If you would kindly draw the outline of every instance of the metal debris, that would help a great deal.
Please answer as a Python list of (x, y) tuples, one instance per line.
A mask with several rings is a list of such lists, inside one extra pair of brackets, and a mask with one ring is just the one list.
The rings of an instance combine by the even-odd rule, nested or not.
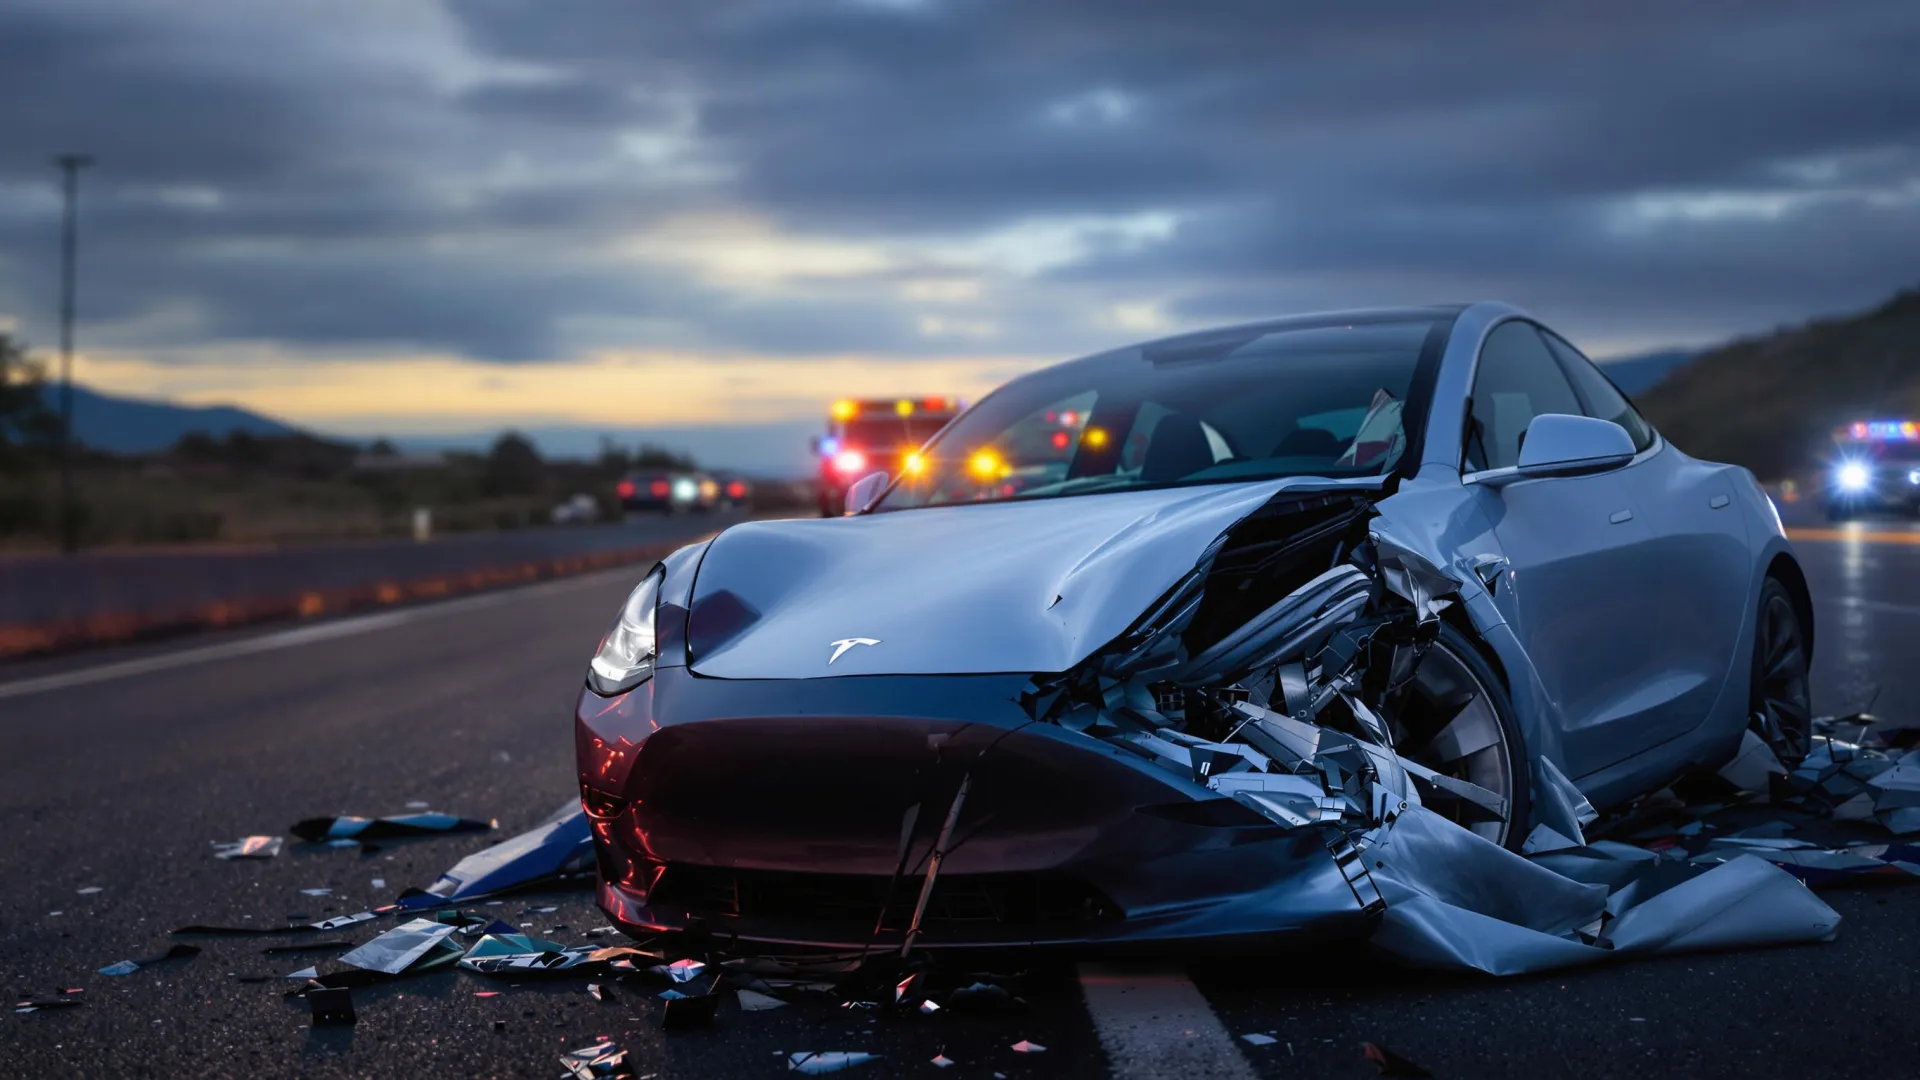
[(1251, 1045), (1258, 1046), (1274, 1045), (1278, 1040), (1271, 1036), (1261, 1033), (1247, 1033), (1239, 1037)]
[(357, 1021), (349, 989), (343, 988), (319, 988), (311, 990), (306, 996), (311, 1010), (311, 1022), (313, 1027), (332, 1026), (353, 1026)]
[(123, 960), (99, 969), (98, 974), (113, 976), (129, 975), (145, 967), (169, 960), (189, 958), (198, 954), (201, 950), (197, 946), (175, 943), (164, 954), (133, 960)]
[(461, 968), (483, 974), (525, 974), (547, 972), (575, 971), (600, 962), (594, 958), (600, 950), (595, 947), (567, 947), (555, 942), (514, 931), (503, 923), (495, 922), (486, 928), (486, 932), (467, 950), (458, 963)]
[(1014, 1052), (1026, 1054), (1044, 1052), (1047, 1047), (1024, 1039), (1013, 1044), (1011, 1048)]
[(949, 1067), (957, 1063), (943, 1054), (938, 1054), (930, 1060), (932, 1064), (938, 1067), (943, 1068)]
[(283, 838), (278, 836), (247, 836), (238, 841), (229, 843), (217, 843), (213, 845), (215, 857), (223, 860), (244, 859), (263, 859), (275, 857), (280, 853), (283, 843)]
[(443, 813), (426, 812), (375, 818), (348, 816), (304, 819), (290, 827), (289, 832), (309, 842), (354, 841), (409, 837), (473, 831), (487, 831), (497, 827), (497, 822), (466, 819)]
[(845, 1070), (877, 1059), (878, 1055), (861, 1052), (838, 1051), (810, 1052), (804, 1051), (788, 1055), (788, 1069), (806, 1075), (821, 1075)]
[(459, 928), (429, 919), (415, 919), (389, 930), (363, 945), (341, 956), (339, 962), (356, 968), (391, 975), (429, 970), (459, 961), (464, 952), (458, 944), (448, 940)]
[(661, 1028), (669, 1030), (680, 1030), (711, 1025), (717, 1015), (718, 995), (710, 990), (702, 994), (683, 994), (667, 1000), (661, 1019)]
[[(619, 1080), (632, 1077), (633, 1073), (627, 1062), (627, 1053), (611, 1041), (604, 1041), (596, 1044), (569, 1052), (560, 1058), (561, 1063), (575, 1080)], [(496, 1030), (501, 1030), (504, 1024), (496, 1023)]]
[(741, 1009), (749, 1012), (766, 1011), (787, 1006), (787, 1002), (779, 998), (749, 989), (740, 989), (735, 992)]
[(68, 989), (60, 993), (39, 997), (30, 994), (16, 1000), (13, 1007), (16, 1014), (28, 1014), (40, 1011), (65, 1009), (78, 1007), (84, 1004), (81, 989)]

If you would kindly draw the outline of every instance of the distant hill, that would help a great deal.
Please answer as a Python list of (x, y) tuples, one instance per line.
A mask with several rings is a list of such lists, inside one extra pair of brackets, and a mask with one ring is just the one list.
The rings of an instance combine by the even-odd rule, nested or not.
[[(220, 438), (236, 430), (263, 436), (296, 434), (297, 427), (233, 406), (193, 407), (155, 400), (105, 394), (76, 384), (74, 388), (74, 431), (80, 443), (96, 449), (123, 454), (147, 453), (167, 449), (188, 433), (201, 432)], [(48, 405), (57, 411), (59, 404), (59, 387), (50, 384), (44, 389)]]
[(1920, 416), (1920, 288), (1903, 292), (1876, 309), (1855, 315), (1824, 319), (1708, 350), (1635, 400), (1645, 414), (1676, 445), (1693, 456), (1745, 465), (1764, 479), (1778, 479), (1804, 469), (1825, 456), (1834, 427), (1859, 417), (1896, 418)]
[(1630, 397), (1637, 398), (1662, 381), (1675, 370), (1682, 367), (1697, 357), (1698, 352), (1690, 350), (1665, 350), (1604, 360), (1600, 363), (1603, 369), (1621, 391)]

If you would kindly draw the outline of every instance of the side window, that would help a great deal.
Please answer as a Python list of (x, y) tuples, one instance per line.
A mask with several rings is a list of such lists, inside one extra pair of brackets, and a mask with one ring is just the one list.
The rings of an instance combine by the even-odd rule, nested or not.
[(1542, 335), (1553, 353), (1558, 358), (1585, 407), (1585, 415), (1616, 422), (1630, 434), (1637, 451), (1645, 451), (1653, 444), (1654, 430), (1637, 412), (1628, 400), (1592, 362), (1554, 334), (1547, 332)]
[(1498, 325), (1482, 344), (1468, 419), (1464, 471), (1517, 466), (1526, 431), (1535, 416), (1546, 414), (1582, 414), (1580, 403), (1561, 369), (1532, 325), (1516, 321)]

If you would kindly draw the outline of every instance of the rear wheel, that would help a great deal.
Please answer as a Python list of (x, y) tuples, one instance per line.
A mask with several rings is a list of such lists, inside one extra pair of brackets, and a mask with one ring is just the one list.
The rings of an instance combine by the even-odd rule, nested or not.
[(1806, 638), (1797, 609), (1787, 588), (1777, 578), (1767, 577), (1760, 594), (1754, 638), (1749, 716), (1751, 725), (1786, 766), (1793, 767), (1804, 758), (1810, 747), (1812, 714)]
[(1496, 673), (1471, 640), (1462, 632), (1443, 622), (1435, 642), (1425, 652), (1407, 683), (1389, 697), (1385, 716), (1392, 728), (1396, 752), (1438, 773), (1469, 782), (1502, 797), (1505, 811), (1495, 816), (1465, 803), (1435, 804), (1431, 808), (1492, 842), (1518, 851), (1531, 817), (1529, 772), (1526, 751), (1511, 704)]

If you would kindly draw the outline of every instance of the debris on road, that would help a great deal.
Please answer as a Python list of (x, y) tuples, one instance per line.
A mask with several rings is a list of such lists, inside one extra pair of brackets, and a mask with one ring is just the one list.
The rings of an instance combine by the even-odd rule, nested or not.
[[(627, 1062), (627, 1053), (610, 1040), (569, 1052), (560, 1058), (561, 1063), (575, 1080), (618, 1080), (632, 1077), (633, 1073)], [(496, 1030), (502, 1030), (505, 1022), (496, 1022)]]
[(81, 996), (83, 991), (79, 989), (68, 989), (61, 993), (42, 997), (31, 995), (16, 1000), (13, 1011), (17, 1014), (30, 1014), (38, 1011), (64, 1009), (78, 1007), (85, 1004)]
[(213, 844), (215, 857), (223, 860), (246, 859), (263, 859), (275, 857), (279, 854), (283, 845), (283, 838), (278, 836), (247, 836), (236, 842), (226, 843), (217, 842)]
[(600, 951), (592, 946), (570, 948), (555, 942), (514, 931), (503, 923), (495, 922), (487, 927), (483, 935), (458, 962), (461, 968), (481, 974), (523, 974), (570, 971), (601, 963), (593, 955)]
[(479, 821), (442, 813), (426, 812), (375, 818), (349, 816), (303, 819), (289, 828), (289, 832), (309, 842), (325, 842), (343, 840), (357, 841), (423, 836), (461, 832), (489, 831), (497, 827), (497, 821)]
[(1416, 1063), (1393, 1052), (1378, 1044), (1367, 1042), (1362, 1044), (1362, 1055), (1377, 1068), (1379, 1076), (1398, 1078), (1424, 1078), (1433, 1076), (1430, 1072)]
[(822, 1075), (841, 1071), (876, 1059), (878, 1055), (862, 1052), (835, 1051), (807, 1052), (790, 1053), (788, 1060), (788, 1070), (807, 1075)]
[(667, 999), (662, 1015), (660, 1027), (667, 1030), (682, 1030), (711, 1025), (717, 1016), (718, 996), (711, 986), (706, 993), (691, 994), (671, 991), (677, 995)]
[(357, 1020), (349, 989), (343, 987), (315, 989), (308, 993), (307, 997), (311, 1012), (311, 1023), (313, 1027), (334, 1026), (351, 1026), (356, 1024)]
[(121, 976), (129, 975), (143, 968), (168, 960), (189, 958), (198, 954), (201, 950), (197, 946), (175, 943), (164, 954), (135, 960), (123, 960), (97, 970), (100, 975)]
[(1017, 1053), (1027, 1054), (1044, 1052), (1047, 1047), (1024, 1039), (1012, 1045), (1011, 1049)]
[(1278, 1040), (1271, 1036), (1261, 1033), (1247, 1033), (1240, 1037), (1252, 1046), (1263, 1046), (1275, 1044)]
[(428, 970), (456, 962), (464, 955), (464, 950), (456, 943), (448, 940), (459, 928), (429, 919), (415, 919), (385, 932), (363, 945), (339, 957), (341, 963), (360, 969), (391, 975)]
[(766, 1011), (787, 1006), (787, 1002), (779, 998), (749, 989), (739, 989), (736, 994), (741, 1010), (747, 1012)]
[(460, 860), (425, 890), (400, 900), (403, 905), (419, 907), (458, 902), (593, 873), (592, 838), (585, 814), (577, 800), (569, 802), (535, 828)]
[(102, 887), (96, 886), (90, 886), (86, 887), (82, 887), (76, 890), (77, 894), (82, 895), (90, 895), (97, 894), (104, 891)]

